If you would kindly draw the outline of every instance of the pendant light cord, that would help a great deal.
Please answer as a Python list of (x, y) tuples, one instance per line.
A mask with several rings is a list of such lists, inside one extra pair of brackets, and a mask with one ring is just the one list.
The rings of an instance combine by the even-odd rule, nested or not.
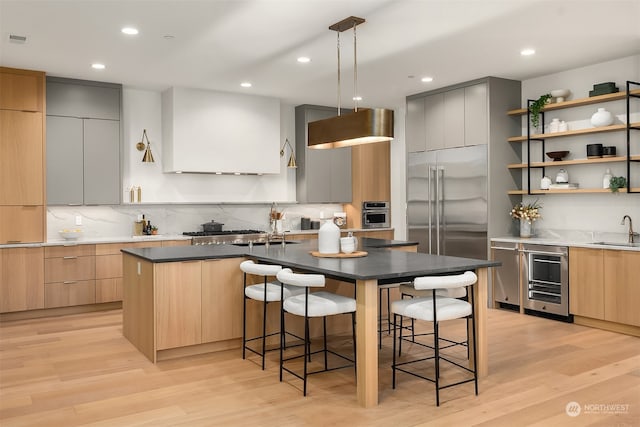
[(337, 73), (337, 98), (338, 116), (342, 115), (341, 114), (341, 73), (340, 68), (341, 70), (340, 63), (340, 32), (337, 32), (337, 64), (338, 68)]
[(356, 28), (357, 24), (354, 22), (353, 26), (354, 44), (354, 97), (353, 95), (354, 103), (354, 112), (358, 112), (358, 106), (357, 83), (357, 43)]

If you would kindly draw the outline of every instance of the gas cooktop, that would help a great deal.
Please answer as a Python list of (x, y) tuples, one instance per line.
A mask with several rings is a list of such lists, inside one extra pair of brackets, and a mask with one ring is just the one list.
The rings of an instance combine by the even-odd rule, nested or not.
[(246, 229), (240, 230), (234, 230), (212, 231), (207, 231), (187, 232), (183, 232), (183, 235), (188, 236), (192, 236), (196, 237), (207, 236), (229, 235), (244, 234), (264, 234), (265, 231)]

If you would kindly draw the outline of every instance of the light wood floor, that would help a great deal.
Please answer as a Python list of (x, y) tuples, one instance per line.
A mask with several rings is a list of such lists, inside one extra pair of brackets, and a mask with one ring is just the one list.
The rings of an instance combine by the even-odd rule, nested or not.
[[(404, 426), (427, 425), (458, 426), (565, 426), (640, 426), (640, 339), (629, 336), (503, 311), (489, 310), (490, 375), (480, 381), (480, 396), (474, 396), (471, 384), (442, 391), (441, 406), (436, 408), (433, 384), (399, 373), (397, 390), (391, 389), (391, 337), (385, 337), (380, 355), (380, 406), (367, 410), (357, 407), (353, 369), (347, 369), (311, 376), (307, 398), (302, 397), (300, 381), (290, 376), (283, 384), (278, 381), (277, 352), (269, 353), (266, 371), (260, 371), (255, 355), (251, 360), (242, 360), (238, 350), (166, 361), (153, 365), (122, 336), (121, 310), (26, 321), (5, 322), (0, 327), (0, 426), (11, 426), (306, 426), (342, 425), (355, 426)], [(571, 402), (578, 402), (582, 412), (573, 418), (564, 409)], [(463, 330), (454, 325), (454, 334)], [(410, 353), (416, 348), (404, 347)]]

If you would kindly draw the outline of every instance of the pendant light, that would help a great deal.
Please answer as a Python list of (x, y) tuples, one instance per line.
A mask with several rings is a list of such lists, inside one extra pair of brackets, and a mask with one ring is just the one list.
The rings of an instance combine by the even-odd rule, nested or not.
[[(338, 116), (331, 118), (308, 123), (308, 147), (315, 149), (337, 148), (362, 144), (389, 141), (393, 139), (393, 110), (383, 109), (358, 109), (357, 100), (357, 43), (356, 26), (366, 21), (362, 18), (352, 16), (328, 27), (332, 30), (337, 32), (338, 84)], [(353, 29), (354, 39), (354, 112), (341, 115), (340, 64), (340, 33), (349, 29)]]
[[(145, 163), (153, 163), (154, 159), (151, 151), (150, 144), (148, 137), (146, 133), (146, 129), (144, 129), (141, 141), (136, 144), (137, 151), (144, 151), (142, 162)], [(145, 138), (146, 140), (146, 145), (145, 142)]]

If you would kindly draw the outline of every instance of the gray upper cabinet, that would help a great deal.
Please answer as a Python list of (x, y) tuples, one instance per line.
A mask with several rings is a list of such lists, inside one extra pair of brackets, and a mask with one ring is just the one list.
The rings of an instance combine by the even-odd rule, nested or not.
[(120, 118), (122, 86), (116, 84), (47, 77), (47, 203), (51, 205), (86, 205), (119, 204), (121, 183), (120, 170), (120, 143), (121, 137)]
[(83, 119), (68, 117), (47, 116), (46, 124), (47, 138), (47, 166), (46, 170), (47, 180), (47, 203), (53, 205), (64, 204), (79, 205), (83, 204), (84, 173), (83, 168)]
[(429, 93), (414, 95), (407, 99), (406, 152), (416, 152), (485, 144), (488, 142), (488, 112), (487, 83), (483, 82), (466, 86), (462, 85), (451, 88), (445, 88)]
[(425, 98), (418, 98), (416, 99), (409, 99), (407, 102), (406, 125), (406, 150), (409, 152), (414, 152), (425, 151), (426, 147), (425, 143), (426, 139), (425, 112)]
[(120, 121), (121, 85), (108, 84), (78, 80), (47, 77), (47, 115), (114, 120)]
[(336, 108), (311, 105), (300, 105), (295, 108), (296, 144), (296, 156), (298, 167), (296, 176), (297, 190), (297, 201), (305, 203), (350, 203), (352, 199), (351, 156), (351, 148), (327, 149), (308, 149), (307, 144), (307, 123), (336, 116)]

